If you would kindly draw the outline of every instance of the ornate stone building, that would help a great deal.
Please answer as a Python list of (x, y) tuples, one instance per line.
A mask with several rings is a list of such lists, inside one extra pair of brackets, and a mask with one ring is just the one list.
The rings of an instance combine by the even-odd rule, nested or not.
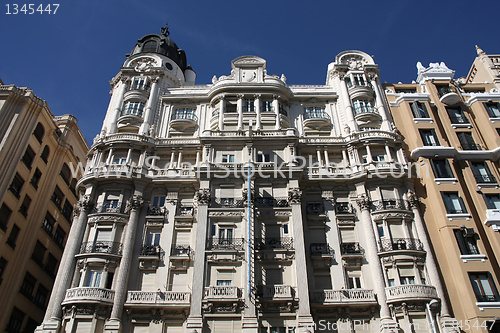
[(186, 61), (185, 53), (169, 38), (167, 28), (159, 35), (148, 35), (140, 39), (112, 82), (112, 96), (101, 133), (96, 137), (88, 154), (89, 165), (80, 183), (81, 198), (56, 283), (40, 332), (306, 332), (319, 331), (430, 332), (449, 332), (455, 329), (413, 190), (401, 138), (395, 130), (373, 58), (360, 51), (342, 51), (328, 67), (325, 85), (287, 85), (285, 75), (268, 75), (264, 58), (245, 56), (232, 60), (230, 75), (214, 77), (209, 85), (194, 85), (196, 75)]
[(72, 174), (71, 169), (72, 164), (76, 170), (78, 162), (85, 163), (88, 146), (77, 125), (76, 118), (70, 115), (54, 116), (44, 101), (35, 95), (31, 89), (3, 84), (0, 80), (0, 305), (0, 331), (5, 332), (32, 332), (42, 321), (57, 270), (71, 225), (73, 206), (77, 201), (76, 187), (77, 181), (82, 174)]
[(442, 63), (432, 63), (427, 67), (417, 63), (418, 73), (417, 82), (409, 84), (387, 84), (385, 89), (397, 128), (405, 139), (405, 147), (421, 176), (416, 183), (416, 194), (421, 198), (423, 215), (448, 292), (452, 310), (464, 331), (483, 332), (499, 332), (500, 297), (498, 290), (500, 279), (500, 268), (497, 256), (500, 251), (499, 235), (500, 227), (500, 193), (498, 183), (500, 176), (498, 165), (500, 154), (500, 95), (498, 73), (500, 55), (487, 55), (477, 47), (478, 56), (475, 60), (467, 78), (454, 79), (455, 72)]

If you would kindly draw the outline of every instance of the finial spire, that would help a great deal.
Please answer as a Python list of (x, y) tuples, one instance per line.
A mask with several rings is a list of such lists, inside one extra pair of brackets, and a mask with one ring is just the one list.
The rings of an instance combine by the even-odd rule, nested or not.
[(475, 45), (476, 51), (478, 56), (479, 55), (485, 54), (485, 52), (477, 45)]
[(168, 37), (170, 33), (168, 29), (168, 21), (165, 25), (165, 27), (162, 27), (161, 30), (161, 34), (166, 37)]

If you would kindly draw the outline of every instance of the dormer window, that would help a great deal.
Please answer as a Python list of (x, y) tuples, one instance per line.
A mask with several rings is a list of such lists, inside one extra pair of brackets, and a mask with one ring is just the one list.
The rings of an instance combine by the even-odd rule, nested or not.
[(156, 52), (157, 48), (157, 42), (155, 41), (149, 41), (145, 43), (144, 44), (142, 48), (142, 52)]

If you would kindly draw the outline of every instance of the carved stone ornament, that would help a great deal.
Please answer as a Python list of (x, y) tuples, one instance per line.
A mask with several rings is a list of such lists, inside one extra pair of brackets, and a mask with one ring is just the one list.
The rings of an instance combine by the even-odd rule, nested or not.
[(300, 188), (290, 188), (288, 192), (288, 197), (290, 204), (300, 204), (301, 202), (302, 194), (302, 190), (301, 192)]
[(130, 212), (132, 210), (137, 210), (141, 209), (144, 204), (144, 201), (142, 196), (140, 195), (133, 195), (131, 199), (127, 202), (127, 206), (125, 210), (126, 212)]
[(357, 204), (360, 208), (362, 210), (369, 210), (370, 208), (370, 202), (369, 198), (365, 195), (360, 195), (362, 196), (358, 196), (358, 197), (356, 200)]
[(135, 71), (140, 72), (149, 72), (154, 67), (158, 67), (156, 60), (152, 58), (148, 57), (143, 57), (133, 61), (129, 66), (134, 67)]
[(83, 195), (78, 203), (78, 204), (82, 210), (89, 211), (91, 210), (93, 206), (93, 202), (91, 196), (89, 195)]
[(415, 193), (414, 191), (409, 191), (407, 195), (407, 199), (411, 207), (412, 208), (416, 208), (418, 207), (419, 199)]
[(208, 205), (211, 199), (211, 196), (210, 189), (200, 189), (197, 193), (197, 200), (200, 205)]
[(79, 206), (79, 202), (78, 202), (73, 205), (73, 218), (74, 218), (80, 215), (81, 209), (80, 204)]

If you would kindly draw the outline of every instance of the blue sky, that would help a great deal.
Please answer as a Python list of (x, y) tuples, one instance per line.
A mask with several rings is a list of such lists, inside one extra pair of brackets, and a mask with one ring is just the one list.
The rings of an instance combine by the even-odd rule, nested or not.
[(478, 44), (487, 53), (500, 54), (498, 15), (500, 8), (500, 1), (371, 1), (246, 1), (96, 0), (54, 0), (61, 2), (57, 14), (5, 15), (7, 1), (2, 1), (0, 9), (0, 78), (7, 84), (30, 87), (38, 96), (47, 101), (54, 115), (69, 113), (75, 115), (88, 142), (100, 131), (109, 100), (109, 80), (117, 73), (125, 58), (140, 37), (150, 33), (160, 33), (160, 28), (168, 21), (172, 39), (186, 52), (188, 61), (197, 73), (197, 84), (210, 84), (212, 76), (230, 74), (230, 60), (242, 55), (256, 55), (267, 59), (268, 74), (286, 75), (288, 84), (325, 84), (327, 66), (341, 50), (358, 49), (374, 55), (380, 69), (383, 82), (410, 82), (416, 78), (416, 62), (420, 61), (426, 66), (431, 62), (445, 62), (449, 68), (456, 70), (456, 78), (466, 75), (476, 55), (474, 45)]

